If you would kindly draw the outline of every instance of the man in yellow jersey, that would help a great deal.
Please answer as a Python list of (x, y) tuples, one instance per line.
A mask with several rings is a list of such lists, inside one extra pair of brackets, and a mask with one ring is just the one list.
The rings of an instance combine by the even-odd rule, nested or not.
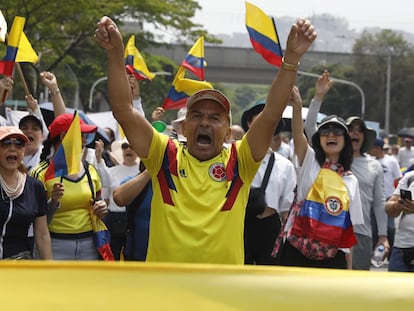
[(133, 108), (131, 94), (124, 67), (124, 49), (121, 35), (116, 24), (109, 17), (103, 17), (98, 24), (94, 37), (97, 43), (106, 50), (108, 61), (108, 88), (111, 106), (114, 116), (122, 127), (132, 147), (144, 163), (152, 179), (153, 191), (147, 261), (238, 264), (244, 264), (243, 233), (244, 215), (251, 182), (269, 147), (272, 136), (288, 101), (295, 81), (300, 60), (316, 38), (316, 33), (312, 24), (306, 20), (299, 20), (292, 26), (288, 39), (282, 66), (272, 84), (262, 113), (258, 115), (243, 139), (229, 146), (223, 144), (231, 136), (231, 112), (230, 103), (224, 94), (216, 90), (202, 90), (192, 95), (187, 102), (187, 115), (182, 127), (188, 143), (183, 144), (155, 131), (149, 122)]

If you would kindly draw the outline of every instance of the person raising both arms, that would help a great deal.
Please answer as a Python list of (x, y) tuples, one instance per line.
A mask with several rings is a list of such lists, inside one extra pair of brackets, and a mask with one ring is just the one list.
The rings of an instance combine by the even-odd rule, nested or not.
[(122, 127), (130, 144), (144, 163), (150, 175), (154, 193), (151, 208), (150, 230), (147, 261), (244, 264), (243, 231), (244, 216), (251, 182), (270, 145), (271, 138), (289, 100), (292, 87), (296, 79), (299, 62), (317, 36), (313, 26), (309, 21), (300, 19), (292, 26), (289, 34), (283, 63), (271, 85), (264, 109), (258, 115), (243, 139), (226, 148), (223, 144), (231, 135), (231, 111), (230, 102), (226, 96), (217, 90), (207, 89), (195, 93), (187, 101), (187, 113), (183, 125), (183, 131), (188, 140), (186, 145), (157, 132), (139, 112), (133, 109), (131, 93), (124, 67), (124, 49), (121, 35), (116, 24), (108, 17), (104, 16), (98, 24), (95, 33), (95, 41), (105, 49), (108, 61), (108, 89), (111, 106), (114, 116)]

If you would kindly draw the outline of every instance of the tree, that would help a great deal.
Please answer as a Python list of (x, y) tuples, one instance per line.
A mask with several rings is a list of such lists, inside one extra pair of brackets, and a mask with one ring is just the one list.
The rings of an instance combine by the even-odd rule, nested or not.
[[(143, 0), (128, 0), (111, 1), (89, 0), (66, 1), (20, 0), (3, 0), (0, 5), (2, 12), (10, 26), (15, 15), (26, 17), (25, 32), (40, 57), (39, 63), (34, 66), (22, 64), (23, 69), (29, 86), (34, 94), (39, 97), (43, 88), (38, 83), (38, 72), (45, 70), (53, 71), (57, 75), (62, 91), (69, 107), (75, 87), (79, 86), (82, 106), (85, 110), (88, 106), (89, 90), (94, 81), (101, 77), (105, 76), (106, 64), (103, 51), (93, 42), (92, 36), (95, 29), (95, 23), (105, 14), (114, 19), (121, 27), (128, 22), (135, 22), (137, 26), (133, 31), (139, 43), (138, 48), (146, 59), (148, 67), (153, 71), (160, 69), (168, 61), (146, 55), (145, 48), (155, 43), (155, 39), (160, 40), (160, 36), (156, 37), (151, 29), (155, 29), (160, 33), (168, 33), (179, 38), (183, 42), (204, 35), (207, 41), (218, 41), (199, 26), (191, 21), (196, 11), (201, 8), (195, 0), (168, 0), (163, 1)], [(168, 89), (167, 84), (160, 81), (161, 90), (165, 95)], [(15, 95), (23, 97), (22, 90), (16, 85)], [(125, 39), (132, 33), (124, 30)], [(147, 30), (146, 25), (152, 25)], [(145, 27), (139, 30), (140, 25)], [(155, 100), (159, 101), (159, 95)]]
[(413, 118), (407, 111), (410, 111), (411, 99), (414, 94), (412, 88), (413, 77), (412, 73), (414, 69), (413, 65), (413, 50), (401, 35), (386, 29), (376, 34), (372, 34), (365, 31), (356, 42), (353, 49), (355, 55), (354, 60), (355, 81), (364, 89), (366, 96), (366, 119), (378, 121), (383, 128), (385, 121), (386, 85), (387, 71), (387, 63), (388, 57), (391, 57), (392, 67), (391, 75), (390, 102), (391, 111), (390, 122), (390, 131), (395, 132), (400, 128), (408, 125), (412, 126)]

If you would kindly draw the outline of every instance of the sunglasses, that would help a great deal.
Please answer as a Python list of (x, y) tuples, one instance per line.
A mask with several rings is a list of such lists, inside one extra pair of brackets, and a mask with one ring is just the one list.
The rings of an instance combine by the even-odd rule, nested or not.
[(130, 145), (127, 143), (123, 143), (121, 146), (122, 149), (126, 149), (130, 148)]
[(2, 146), (4, 147), (8, 147), (12, 145), (13, 143), (17, 148), (21, 148), (24, 147), (26, 143), (23, 140), (19, 139), (14, 139), (8, 138), (0, 141)]
[(350, 127), (349, 125), (349, 130), (350, 132), (354, 132), (365, 133), (365, 129), (364, 128), (351, 125)]
[(340, 127), (324, 127), (319, 130), (319, 135), (322, 136), (330, 136), (328, 135), (332, 132), (334, 136), (341, 136), (345, 134), (345, 129)]

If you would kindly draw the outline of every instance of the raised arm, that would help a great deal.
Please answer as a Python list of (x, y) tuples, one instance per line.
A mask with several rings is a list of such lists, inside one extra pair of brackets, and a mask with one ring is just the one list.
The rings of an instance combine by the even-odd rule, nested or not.
[[(108, 87), (109, 99), (112, 111), (115, 118), (122, 127), (128, 140), (132, 147), (139, 157), (147, 157), (153, 134), (153, 130), (151, 125), (132, 105), (132, 94), (125, 68), (124, 57), (124, 47), (122, 37), (116, 24), (108, 17), (104, 16), (98, 23), (94, 36), (95, 40), (101, 47), (105, 49), (108, 61)], [(137, 132), (141, 135), (136, 135)]]
[(310, 103), (308, 113), (305, 122), (305, 132), (308, 138), (310, 143), (312, 135), (317, 131), (317, 116), (320, 110), (321, 105), (325, 96), (328, 92), (332, 86), (333, 82), (330, 78), (330, 74), (328, 70), (325, 69), (321, 76), (318, 79), (315, 85), (315, 94), (313, 98)]
[(49, 131), (40, 109), (37, 99), (36, 99), (30, 94), (25, 96), (25, 98), (27, 105), (27, 109), (29, 113), (35, 116), (40, 120), (42, 124), (43, 140), (47, 138)]
[(57, 117), (58, 115), (66, 113), (66, 107), (61, 93), (58, 87), (57, 79), (55, 75), (53, 73), (49, 72), (43, 72), (40, 74), (40, 78), (42, 82), (48, 89), (50, 93), (52, 104), (53, 104), (54, 116)]
[(270, 145), (271, 139), (275, 129), (281, 118), (284, 110), (289, 100), (294, 83), (296, 79), (298, 65), (304, 53), (308, 50), (312, 43), (316, 38), (316, 33), (312, 24), (307, 20), (300, 19), (292, 26), (288, 37), (286, 51), (285, 49), (284, 63), (273, 81), (266, 100), (266, 104), (262, 112), (255, 119), (247, 133), (247, 138), (252, 152), (253, 158), (257, 161), (261, 160), (266, 153)]
[(297, 157), (298, 163), (301, 167), (308, 147), (308, 142), (304, 133), (302, 113), (302, 100), (298, 89), (295, 85), (292, 90), (292, 112), (293, 110), (292, 119), (292, 134), (294, 145), (294, 152)]

